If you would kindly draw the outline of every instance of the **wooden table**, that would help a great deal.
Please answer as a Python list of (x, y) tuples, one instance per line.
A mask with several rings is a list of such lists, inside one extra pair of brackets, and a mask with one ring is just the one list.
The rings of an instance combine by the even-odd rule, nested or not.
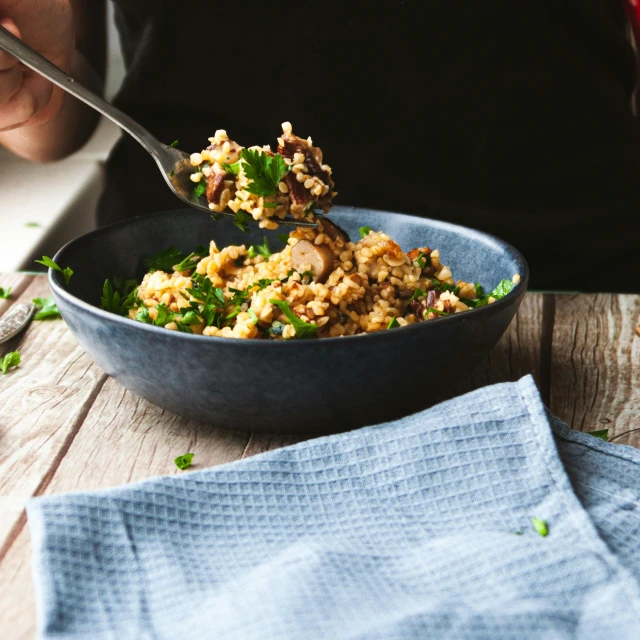
[[(9, 640), (34, 637), (35, 617), (30, 568), (30, 543), (24, 507), (29, 497), (52, 493), (97, 489), (132, 482), (155, 475), (180, 473), (172, 461), (177, 455), (195, 451), (194, 469), (201, 469), (293, 443), (301, 438), (274, 435), (230, 433), (211, 425), (195, 423), (162, 410), (131, 394), (101, 371), (79, 347), (62, 320), (35, 322), (22, 334), (0, 347), (0, 356), (17, 349), (23, 358), (20, 368), (0, 377), (0, 602), (0, 639)], [(527, 294), (516, 318), (490, 356), (450, 391), (453, 395), (496, 382), (515, 380), (530, 372), (537, 381), (544, 400), (553, 413), (576, 429), (587, 431), (609, 428), (612, 441), (640, 447), (640, 338), (635, 332), (640, 323), (640, 295), (609, 295)], [(13, 286), (11, 300), (0, 300), (0, 316), (15, 302), (49, 295), (47, 282), (41, 275), (0, 275), (0, 287)]]

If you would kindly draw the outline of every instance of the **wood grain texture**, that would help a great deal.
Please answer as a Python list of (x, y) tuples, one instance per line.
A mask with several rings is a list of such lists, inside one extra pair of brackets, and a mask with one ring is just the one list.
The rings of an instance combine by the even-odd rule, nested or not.
[(17, 274), (0, 274), (0, 287), (5, 290), (11, 287), (10, 297), (7, 299), (0, 299), (0, 316), (4, 314), (18, 299), (29, 285), (33, 282), (34, 276), (15, 273)]
[(640, 322), (640, 295), (582, 294), (578, 295), (556, 295), (553, 331), (551, 377), (551, 411), (573, 428), (582, 431), (591, 431), (610, 428), (609, 438), (615, 442), (640, 447), (640, 339), (635, 333), (635, 328)]
[(24, 526), (0, 563), (0, 637), (4, 640), (32, 640), (36, 633), (36, 613), (35, 600), (31, 575), (31, 547), (28, 529)]
[[(0, 347), (0, 356), (9, 351), (19, 350), (22, 360), (20, 367), (0, 377), (0, 504), (0, 559), (24, 522), (24, 505), (27, 499), (42, 492), (55, 471), (61, 458), (80, 427), (100, 385), (104, 383), (106, 377), (83, 352), (69, 332), (61, 319), (30, 323), (28, 329)], [(49, 292), (46, 278), (33, 278), (18, 301), (47, 296)]]

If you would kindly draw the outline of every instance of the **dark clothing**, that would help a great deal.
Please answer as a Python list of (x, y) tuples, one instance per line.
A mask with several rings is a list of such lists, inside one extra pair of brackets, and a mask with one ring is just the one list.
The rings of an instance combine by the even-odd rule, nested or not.
[[(168, 143), (179, 138), (181, 149), (198, 152), (219, 127), (242, 145), (274, 143), (283, 121), (291, 121), (296, 134), (312, 137), (331, 166), (339, 195), (335, 204), (352, 204), (439, 218), (489, 231), (518, 247), (530, 263), (533, 288), (639, 291), (640, 271), (640, 125), (631, 113), (630, 100), (636, 78), (634, 52), (625, 37), (625, 18), (620, 0), (542, 0), (524, 5), (508, 0), (399, 0), (379, 2), (264, 3), (176, 2), (153, 0), (116, 0), (116, 12), (129, 72), (115, 103)], [(180, 206), (144, 150), (126, 135), (111, 155), (107, 173), (107, 187), (99, 212), (99, 223)]]

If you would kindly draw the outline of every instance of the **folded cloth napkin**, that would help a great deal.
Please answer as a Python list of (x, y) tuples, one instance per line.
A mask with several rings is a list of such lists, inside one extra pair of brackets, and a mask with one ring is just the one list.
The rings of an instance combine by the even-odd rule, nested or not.
[[(640, 452), (573, 431), (547, 414), (531, 377), (516, 382), (487, 387), (394, 422), (307, 442), (204, 471), (156, 479), (105, 491), (37, 498), (27, 508), (33, 544), (40, 636), (45, 638), (138, 639), (412, 639), (457, 638), (474, 640), (584, 638), (623, 640), (640, 638)], [(549, 535), (537, 533), (531, 518), (546, 521)]]

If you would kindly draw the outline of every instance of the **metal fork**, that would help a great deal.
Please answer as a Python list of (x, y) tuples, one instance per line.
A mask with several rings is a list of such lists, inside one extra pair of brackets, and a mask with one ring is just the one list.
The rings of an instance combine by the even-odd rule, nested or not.
[[(0, 48), (6, 51), (27, 66), (113, 121), (117, 125), (138, 141), (154, 159), (171, 191), (189, 206), (205, 211), (210, 214), (221, 214), (233, 218), (235, 214), (229, 211), (212, 212), (204, 195), (199, 197), (194, 194), (194, 183), (189, 179), (195, 168), (190, 164), (190, 155), (176, 148), (163, 144), (142, 126), (126, 114), (76, 81), (64, 72), (5, 29), (0, 26)], [(279, 224), (304, 227), (317, 227), (316, 223), (290, 218), (273, 220)]]

